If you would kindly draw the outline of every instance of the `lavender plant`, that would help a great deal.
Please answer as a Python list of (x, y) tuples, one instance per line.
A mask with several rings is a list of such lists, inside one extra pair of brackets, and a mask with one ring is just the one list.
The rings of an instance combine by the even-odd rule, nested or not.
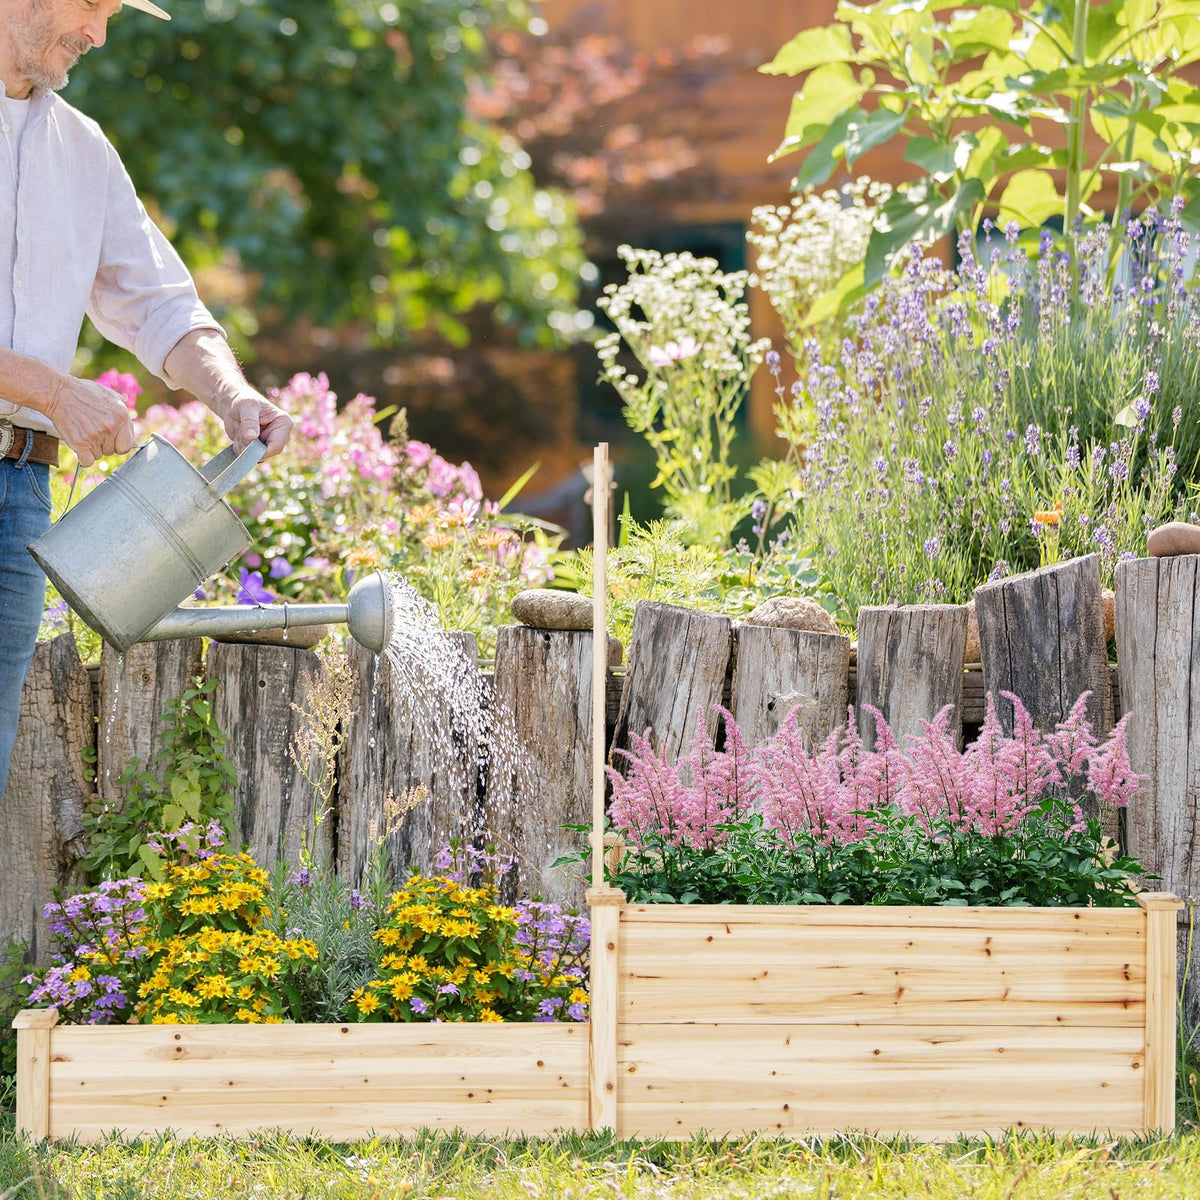
[(778, 426), (801, 477), (798, 504), (773, 510), (794, 521), (798, 550), (819, 560), (848, 625), (864, 603), (965, 602), (983, 580), (1038, 565), (1046, 556), (1047, 525), (1034, 514), (1054, 511), (1054, 553), (1061, 559), (1097, 551), (1106, 582), (1120, 557), (1143, 552), (1146, 530), (1183, 512), (1184, 484), (1200, 466), (1195, 397), (1200, 377), (1200, 297), (1184, 276), (1191, 240), (1175, 216), (1148, 215), (1081, 239), (1078, 270), (1045, 239), (1035, 260), (1018, 244), (1015, 224), (986, 244), (984, 263), (967, 235), (959, 241), (960, 266), (953, 272), (912, 246), (902, 272), (869, 296), (835, 357), (810, 340), (804, 387), (816, 416), (778, 385)]
[(1003, 734), (990, 695), (979, 739), (959, 751), (946, 708), (902, 749), (877, 711), (875, 749), (867, 750), (851, 712), (847, 726), (812, 748), (793, 710), (772, 739), (750, 751), (731, 715), (722, 708), (726, 745), (717, 750), (700, 723), (687, 755), (670, 764), (647, 737), (633, 739), (626, 775), (611, 769), (611, 823), (625, 846), (609, 878), (633, 900), (647, 902), (874, 904), (1081, 905), (1121, 906), (1134, 903), (1138, 863), (1115, 855), (1095, 819), (1086, 819), (1077, 797), (1087, 794), (1104, 807), (1124, 807), (1140, 788), (1125, 748), (1125, 719), (1099, 744), (1086, 717), (1086, 693), (1051, 734), (1037, 731), (1018, 697), (1003, 693), (1014, 706), (1014, 734)]

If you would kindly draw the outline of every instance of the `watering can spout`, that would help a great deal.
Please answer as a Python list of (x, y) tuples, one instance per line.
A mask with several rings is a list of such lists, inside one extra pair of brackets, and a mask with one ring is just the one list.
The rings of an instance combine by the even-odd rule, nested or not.
[(354, 583), (345, 604), (299, 604), (279, 603), (206, 608), (176, 608), (139, 639), (146, 642), (203, 636), (216, 637), (270, 630), (282, 630), (329, 623), (346, 623), (352, 637), (362, 645), (376, 653), (382, 652), (390, 639), (392, 627), (392, 598), (386, 579), (377, 572)]

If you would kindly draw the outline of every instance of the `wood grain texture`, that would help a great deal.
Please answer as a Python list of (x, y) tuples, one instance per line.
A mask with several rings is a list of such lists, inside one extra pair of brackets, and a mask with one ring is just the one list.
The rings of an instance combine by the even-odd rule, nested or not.
[(1010, 734), (1013, 728), (1013, 705), (999, 694), (1007, 690), (1020, 698), (1038, 729), (1049, 731), (1066, 716), (1080, 695), (1090, 691), (1087, 713), (1095, 735), (1102, 739), (1113, 726), (1113, 709), (1097, 555), (1090, 555), (984, 585), (975, 591), (985, 690), (993, 695), (1001, 725)]
[(584, 865), (550, 869), (555, 860), (578, 849), (579, 835), (563, 829), (564, 823), (585, 824), (590, 820), (590, 745), (592, 725), (591, 687), (593, 667), (592, 632), (549, 631), (510, 625), (498, 630), (493, 685), (494, 727), (501, 752), (493, 754), (487, 774), (484, 807), (485, 838), (516, 857), (518, 868), (511, 885), (522, 895), (536, 894), (574, 909), (582, 907), (587, 881)]
[(847, 720), (849, 639), (840, 635), (771, 627), (739, 624), (734, 627), (734, 662), (730, 708), (748, 746), (758, 745), (770, 739), (791, 710), (797, 709), (797, 719), (811, 743), (819, 743)]
[(1143, 1047), (1139, 1028), (997, 1029), (987, 1026), (882, 1028), (849, 1024), (756, 1026), (726, 1023), (671, 1025), (623, 1023), (619, 1047), (621, 1137), (681, 1137), (704, 1129), (717, 1136), (758, 1130), (801, 1136), (855, 1130), (937, 1139), (1017, 1128), (1131, 1133), (1142, 1129)]
[[(280, 646), (211, 643), (207, 652), (206, 676), (217, 681), (214, 711), (218, 725), (227, 736), (226, 752), (237, 773), (233, 837), (234, 845), (245, 842), (258, 863), (269, 865), (282, 858), (295, 865), (305, 845), (317, 863), (327, 859), (332, 850), (333, 813), (323, 814), (313, 788), (294, 763), (291, 750), (308, 698), (322, 671), (319, 657), (310, 651)], [(318, 777), (319, 765), (313, 760), (306, 769), (310, 778)]]
[[(1126, 845), (1129, 852), (1162, 881), (1160, 886), (1193, 902), (1200, 894), (1200, 683), (1200, 608), (1196, 604), (1196, 589), (1200, 581), (1200, 556), (1179, 556), (1128, 561), (1118, 565), (1116, 580), (1116, 636), (1122, 668), (1120, 675), (1121, 707), (1130, 713), (1126, 743), (1133, 770), (1144, 778), (1144, 790), (1125, 812)], [(1190, 974), (1186, 975), (1189, 925), (1182, 920), (1177, 931), (1177, 958), (1184, 989), (1185, 1016), (1192, 1025), (1200, 1016), (1200, 956), (1192, 955)]]
[(593, 1132), (606, 1129), (615, 1131), (619, 1124), (617, 1047), (619, 1014), (620, 914), (626, 898), (621, 891), (605, 885), (589, 888), (587, 895), (591, 913), (589, 990), (590, 996), (589, 1053), (589, 1129)]
[(1146, 1020), (1145, 1127), (1169, 1135), (1175, 1127), (1176, 1088), (1176, 917), (1183, 904), (1174, 895), (1163, 893), (1142, 893), (1137, 899), (1147, 918), (1146, 957)]
[(38, 646), (22, 694), (18, 729), (0, 815), (0, 934), (9, 939), (28, 943), (28, 957), (41, 964), (48, 964), (51, 950), (49, 928), (43, 909), (58, 889), (69, 889), (77, 880), (75, 866), (83, 851), (81, 822), (86, 800), (94, 794), (94, 785), (85, 778), (84, 750), (95, 745), (94, 709), (89, 675), (80, 662), (73, 635), (65, 634)]
[(655, 921), (650, 908), (622, 912), (619, 1006), (623, 1022), (843, 1023), (956, 1026), (966, 1024), (1142, 1027), (1146, 1016), (1146, 922), (1140, 910), (1066, 910), (1079, 918), (1005, 921), (1007, 910), (978, 910), (959, 924), (920, 924), (921, 909), (912, 909), (912, 922), (824, 922), (816, 909), (808, 922), (724, 920), (711, 908), (691, 920)]
[(202, 639), (178, 639), (135, 645), (122, 656), (105, 642), (101, 656), (97, 785), (103, 799), (119, 807), (123, 798), (116, 783), (131, 757), (139, 758), (143, 767), (161, 780), (163, 768), (151, 764), (161, 747), (167, 706), (179, 697), (202, 672)]
[[(660, 603), (640, 602), (636, 607), (629, 650), (629, 659), (613, 743), (614, 748), (630, 748), (629, 733), (641, 735), (650, 727), (654, 746), (665, 750), (668, 760), (673, 762), (692, 738), (701, 719), (710, 735), (714, 735), (719, 721), (710, 708), (722, 700), (732, 646), (732, 623), (727, 617), (693, 611)], [(624, 761), (618, 757), (613, 762), (620, 769)]]
[(905, 745), (908, 736), (922, 734), (921, 722), (930, 720), (948, 704), (955, 706), (950, 725), (960, 731), (967, 618), (966, 606), (920, 605), (894, 608), (864, 607), (858, 613), (857, 693), (856, 710), (859, 731), (869, 749), (875, 746), (875, 721), (862, 710), (868, 705), (880, 710), (898, 743)]
[(53, 1031), (51, 1136), (95, 1141), (114, 1128), (130, 1134), (171, 1130), (183, 1135), (241, 1134), (276, 1128), (340, 1141), (368, 1137), (375, 1133), (406, 1134), (427, 1127), (493, 1135), (519, 1131), (539, 1135), (587, 1128), (587, 1026), (560, 1024), (343, 1025), (180, 1027), (153, 1026), (63, 1027)]
[(32, 1027), (17, 1029), (17, 1051), (16, 1128), (31, 1140), (38, 1141), (50, 1136), (50, 1061), (51, 1029)]
[[(395, 878), (405, 878), (410, 870), (430, 870), (436, 851), (453, 838), (469, 838), (478, 827), (478, 714), (456, 710), (453, 688), (401, 679), (387, 659), (350, 642), (347, 648), (355, 681), (355, 708), (340, 755), (337, 797), (337, 871), (344, 879), (360, 883), (376, 840), (384, 832), (386, 800), (421, 786), (429, 796), (409, 812), (400, 829), (387, 838)], [(472, 634), (446, 634), (446, 646), (456, 646), (460, 654), (451, 667), (457, 681), (477, 674), (477, 647)]]

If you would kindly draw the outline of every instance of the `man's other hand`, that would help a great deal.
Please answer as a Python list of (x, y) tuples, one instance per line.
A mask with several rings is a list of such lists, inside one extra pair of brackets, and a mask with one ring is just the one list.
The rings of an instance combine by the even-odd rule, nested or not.
[(45, 411), (69, 449), (74, 451), (81, 467), (90, 467), (100, 458), (108, 455), (127, 453), (133, 449), (136, 441), (132, 416), (123, 399), (118, 393), (93, 381), (64, 376)]
[(227, 411), (224, 421), (226, 431), (239, 453), (257, 438), (263, 441), (267, 448), (264, 457), (268, 458), (280, 452), (286, 445), (291, 433), (293, 424), (291, 417), (280, 408), (256, 392), (249, 392), (234, 400)]

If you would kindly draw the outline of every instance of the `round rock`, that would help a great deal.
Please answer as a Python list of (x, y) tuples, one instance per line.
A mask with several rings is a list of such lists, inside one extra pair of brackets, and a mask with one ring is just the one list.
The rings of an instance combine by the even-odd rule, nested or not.
[(773, 596), (757, 606), (741, 623), (746, 624), (795, 629), (823, 633), (837, 634), (839, 630), (832, 616), (813, 599), (800, 596)]
[(1147, 535), (1147, 549), (1150, 556), (1158, 557), (1200, 553), (1200, 525), (1178, 522), (1170, 522), (1154, 529)]
[(285, 631), (281, 629), (260, 630), (241, 634), (224, 634), (213, 637), (215, 641), (234, 644), (250, 644), (283, 646), (295, 649), (313, 649), (329, 632), (329, 625), (294, 626)]
[(528, 626), (541, 629), (582, 631), (591, 630), (593, 626), (593, 602), (591, 598), (574, 593), (550, 589), (532, 589), (520, 593), (514, 597), (511, 607), (512, 616), (518, 621)]

